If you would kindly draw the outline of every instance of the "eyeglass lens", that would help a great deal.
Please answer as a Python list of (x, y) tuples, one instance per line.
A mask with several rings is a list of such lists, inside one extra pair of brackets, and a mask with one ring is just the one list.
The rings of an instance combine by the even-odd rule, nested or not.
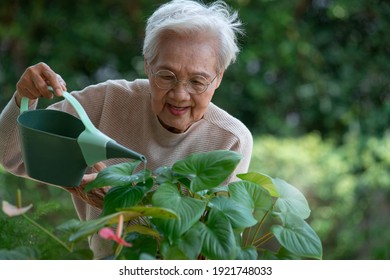
[(175, 87), (179, 82), (184, 82), (185, 85), (188, 92), (194, 94), (198, 94), (202, 93), (207, 90), (207, 89), (210, 84), (206, 78), (200, 75), (196, 75), (192, 77), (186, 81), (179, 81), (174, 73), (168, 70), (160, 70), (154, 74), (156, 84), (159, 88), (164, 89), (171, 89)]

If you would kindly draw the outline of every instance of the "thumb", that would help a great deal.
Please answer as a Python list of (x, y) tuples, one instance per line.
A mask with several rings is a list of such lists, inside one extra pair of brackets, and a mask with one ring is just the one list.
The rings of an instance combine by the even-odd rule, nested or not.
[(95, 166), (93, 166), (96, 171), (99, 172), (106, 168), (107, 167), (103, 162), (99, 162), (95, 164), (93, 165)]
[(92, 173), (90, 174), (85, 174), (82, 179), (80, 185), (82, 186), (87, 184), (91, 182), (96, 179), (97, 173)]

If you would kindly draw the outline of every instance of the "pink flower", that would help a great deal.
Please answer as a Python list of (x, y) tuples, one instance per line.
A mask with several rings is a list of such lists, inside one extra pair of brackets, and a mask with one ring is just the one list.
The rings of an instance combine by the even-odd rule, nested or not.
[(31, 209), (33, 205), (31, 204), (25, 207), (22, 207), (20, 208), (11, 204), (6, 201), (3, 201), (2, 204), (2, 209), (4, 213), (10, 217), (12, 217), (22, 215)]
[(123, 226), (123, 215), (119, 215), (118, 218), (118, 225), (116, 233), (110, 228), (106, 227), (102, 228), (99, 232), (99, 236), (105, 239), (112, 240), (116, 242), (121, 245), (128, 247), (132, 247), (132, 244), (127, 242), (123, 239), (121, 238)]

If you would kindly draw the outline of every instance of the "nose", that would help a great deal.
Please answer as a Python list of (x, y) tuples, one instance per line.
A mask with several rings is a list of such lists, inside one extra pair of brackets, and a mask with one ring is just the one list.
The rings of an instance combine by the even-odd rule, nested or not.
[(185, 81), (178, 81), (175, 87), (173, 87), (170, 91), (171, 97), (178, 101), (183, 101), (188, 100), (192, 97), (191, 96), (187, 88), (187, 82)]

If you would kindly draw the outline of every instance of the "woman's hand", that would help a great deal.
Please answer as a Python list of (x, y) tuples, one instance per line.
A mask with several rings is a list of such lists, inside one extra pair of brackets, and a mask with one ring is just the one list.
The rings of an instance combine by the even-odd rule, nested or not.
[(16, 90), (15, 100), (19, 108), (23, 96), (32, 100), (42, 97), (47, 98), (52, 98), (53, 96), (52, 92), (48, 90), (48, 86), (51, 86), (53, 89), (56, 96), (61, 96), (63, 91), (66, 91), (66, 84), (62, 77), (56, 73), (46, 64), (41, 62), (35, 65), (28, 67), (21, 77), (16, 85), (17, 92)]
[(103, 202), (105, 194), (107, 193), (110, 187), (95, 188), (86, 193), (84, 190), (88, 183), (92, 182), (96, 177), (98, 173), (106, 167), (105, 163), (99, 162), (94, 165), (95, 173), (85, 174), (83, 178), (79, 187), (65, 188), (70, 193), (86, 202), (86, 203), (98, 208), (101, 209), (103, 208)]

